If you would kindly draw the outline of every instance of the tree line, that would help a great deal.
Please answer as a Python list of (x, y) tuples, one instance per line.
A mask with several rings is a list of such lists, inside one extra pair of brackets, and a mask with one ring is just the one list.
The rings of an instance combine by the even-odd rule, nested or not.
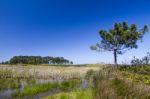
[(68, 60), (63, 57), (54, 57), (48, 56), (44, 57), (40, 56), (16, 56), (12, 57), (9, 61), (3, 62), (1, 63), (4, 64), (32, 64), (36, 65), (41, 64), (73, 64), (73, 62)]

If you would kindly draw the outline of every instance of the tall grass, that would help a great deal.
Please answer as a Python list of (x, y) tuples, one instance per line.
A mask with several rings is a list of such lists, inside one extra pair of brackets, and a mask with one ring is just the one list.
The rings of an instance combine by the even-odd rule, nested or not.
[(110, 66), (109, 68), (103, 69), (105, 70), (101, 70), (94, 76), (93, 80), (94, 84), (93, 85), (93, 93), (95, 97), (93, 98), (98, 99), (150, 99), (150, 88), (149, 88), (150, 86), (148, 86), (143, 83), (136, 83), (124, 76), (120, 70), (111, 68)]
[(61, 79), (66, 79), (79, 78), (83, 78), (88, 70), (92, 69), (94, 70), (98, 70), (99, 68), (99, 66), (70, 66), (71, 67), (67, 66), (66, 67), (60, 66), (0, 66), (0, 78), (20, 78), (25, 79), (29, 78), (44, 79), (56, 79), (54, 80)]
[(68, 91), (72, 90), (76, 88), (80, 88), (82, 83), (82, 81), (77, 79), (78, 80), (66, 80), (62, 82), (61, 81), (60, 88), (62, 91)]
[(82, 90), (75, 91), (66, 93), (67, 92), (64, 92), (50, 96), (43, 98), (44, 99), (93, 99), (92, 92), (92, 90), (90, 89), (88, 89), (84, 91)]
[(12, 89), (16, 89), (20, 88), (21, 85), (19, 80), (18, 79), (6, 78), (4, 79), (0, 79), (0, 90)]

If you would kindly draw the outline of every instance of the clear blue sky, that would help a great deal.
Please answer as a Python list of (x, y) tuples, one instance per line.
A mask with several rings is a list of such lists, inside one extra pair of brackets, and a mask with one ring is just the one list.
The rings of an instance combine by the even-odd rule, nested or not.
[[(0, 61), (4, 61), (10, 58), (15, 55), (30, 55), (53, 56), (62, 56), (71, 60), (75, 63), (88, 63), (109, 62), (113, 62), (113, 57), (112, 53), (107, 52), (103, 53), (94, 52), (89, 49), (90, 45), (94, 44), (100, 40), (98, 33), (99, 29), (107, 29), (111, 28), (114, 22), (118, 22), (127, 21), (129, 24), (134, 23), (138, 24), (139, 28), (145, 24), (150, 25), (150, 0), (0, 0)], [(129, 51), (125, 54), (119, 57), (119, 62), (125, 61), (129, 61), (133, 56), (141, 57), (145, 55), (149, 51), (150, 53), (150, 33), (147, 33), (144, 37), (143, 43), (140, 44), (139, 49)]]

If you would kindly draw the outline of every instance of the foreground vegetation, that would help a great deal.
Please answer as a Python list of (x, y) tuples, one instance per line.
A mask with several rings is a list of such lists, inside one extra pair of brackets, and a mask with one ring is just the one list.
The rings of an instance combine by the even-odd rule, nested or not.
[[(1, 85), (0, 86), (0, 90), (14, 89), (16, 90), (12, 93), (12, 97), (17, 98), (25, 99), (28, 98), (33, 97), (41, 93), (44, 93), (52, 90), (53, 94), (49, 93), (48, 95), (40, 98), (47, 99), (98, 99), (150, 99), (150, 65), (146, 65), (142, 64), (143, 65), (119, 65), (118, 68), (114, 68), (113, 69), (111, 65), (103, 66), (95, 66), (97, 65), (90, 66), (90, 65), (78, 67), (65, 67), (43, 66), (39, 67), (35, 66), (23, 66), (19, 67), (17, 66), (15, 67), (11, 66), (1, 69), (0, 74), (1, 79), (0, 80)], [(22, 89), (22, 79), (27, 79), (26, 83)], [(83, 78), (86, 82), (86, 87), (82, 86), (83, 82)], [(42, 79), (40, 78), (44, 78), (44, 82), (38, 82), (38, 79)], [(43, 76), (42, 72), (43, 73), (47, 73), (49, 74)], [(40, 69), (39, 73), (36, 72)], [(32, 74), (33, 72), (34, 76), (30, 74)], [(13, 75), (18, 75), (16, 76)]]
[[(0, 90), (0, 97), (5, 99), (5, 98), (24, 99), (29, 98), (38, 97), (38, 96), (42, 98), (43, 96), (41, 95), (46, 95), (63, 92), (65, 93), (73, 91), (78, 91), (76, 90), (81, 89), (81, 91), (87, 86), (85, 82), (84, 86), (82, 86), (82, 84), (85, 80), (85, 79), (89, 77), (90, 73), (89, 71), (93, 71), (91, 72), (98, 71), (101, 67), (102, 69), (103, 65), (81, 65), (61, 66), (46, 66), (48, 65), (42, 66), (36, 66), (32, 65), (24, 66), (19, 66), (11, 65), (13, 66), (5, 65), (1, 65), (0, 68), (0, 83), (1, 81)], [(7, 94), (5, 94), (5, 92), (7, 93), (7, 90), (11, 90), (10, 91), (7, 96)], [(88, 71), (88, 76), (87, 74)]]
[[(98, 72), (88, 71), (87, 74), (90, 78), (88, 81), (89, 83), (91, 78), (92, 79), (92, 83), (89, 84), (92, 84), (88, 86), (88, 89), (84, 90), (78, 90), (70, 92), (64, 92), (43, 98), (46, 99), (86, 99), (150, 99), (150, 76), (149, 71), (150, 73), (150, 67), (149, 65), (143, 66), (122, 66), (122, 65), (117, 68), (113, 68), (110, 66), (101, 70)], [(143, 70), (144, 68), (144, 72)]]
[(85, 99), (92, 99), (92, 90), (90, 89), (88, 89), (84, 91), (83, 90), (79, 90), (71, 92), (67, 92), (69, 93), (65, 92), (61, 93), (53, 95), (54, 96), (49, 96), (42, 99), (82, 99), (80, 98)]
[[(124, 75), (125, 70), (126, 71), (128, 72), (129, 71), (124, 68), (124, 71), (121, 71), (117, 69), (113, 70), (112, 68), (108, 68), (104, 70), (99, 72), (94, 78), (94, 95), (96, 99), (149, 99), (150, 97), (150, 86), (146, 85), (146, 84), (141, 82), (141, 79), (138, 79), (138, 83), (137, 80), (135, 83), (134, 78), (129, 80), (127, 76), (131, 75), (130, 74)], [(130, 73), (132, 73), (131, 71)], [(132, 67), (131, 68), (132, 70)]]

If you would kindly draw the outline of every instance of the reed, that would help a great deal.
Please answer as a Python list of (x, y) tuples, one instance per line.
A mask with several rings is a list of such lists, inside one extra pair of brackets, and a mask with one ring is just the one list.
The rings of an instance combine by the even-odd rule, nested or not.
[(88, 89), (84, 91), (82, 90), (81, 90), (70, 92), (66, 93), (68, 92), (64, 92), (50, 96), (42, 98), (43, 99), (93, 99), (92, 90), (90, 89)]

